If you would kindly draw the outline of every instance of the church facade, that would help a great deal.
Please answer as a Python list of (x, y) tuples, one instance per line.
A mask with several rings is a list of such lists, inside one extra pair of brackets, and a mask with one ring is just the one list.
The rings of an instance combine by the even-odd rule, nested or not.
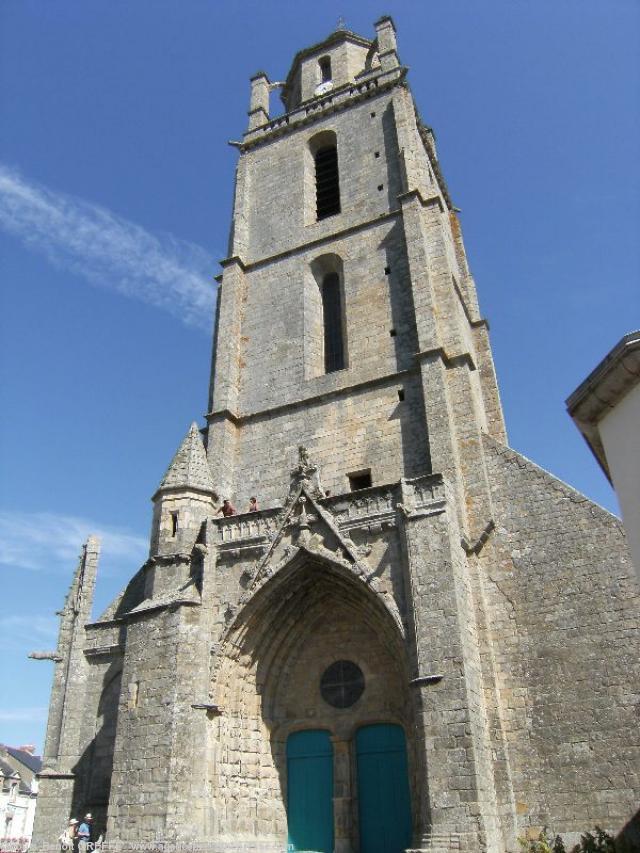
[[(240, 142), (229, 256), (222, 262), (209, 405), (204, 430), (192, 425), (154, 496), (150, 557), (98, 621), (90, 621), (99, 543), (87, 541), (62, 613), (55, 672), (33, 847), (49, 845), (69, 818), (90, 811), (113, 849), (198, 843), (216, 851), (335, 851), (339, 853), (399, 853), (406, 850), (515, 851), (518, 837), (547, 826), (571, 838), (595, 825), (632, 838), (640, 800), (639, 594), (620, 521), (508, 447), (485, 318), (481, 315), (457, 217), (440, 170), (433, 133), (420, 118), (398, 56), (394, 23), (384, 16), (369, 39), (343, 29), (296, 55), (285, 83), (274, 85), (263, 71), (252, 78), (248, 129)], [(285, 114), (269, 117), (269, 95), (279, 85)], [(235, 515), (218, 512), (224, 498), (237, 508)]]

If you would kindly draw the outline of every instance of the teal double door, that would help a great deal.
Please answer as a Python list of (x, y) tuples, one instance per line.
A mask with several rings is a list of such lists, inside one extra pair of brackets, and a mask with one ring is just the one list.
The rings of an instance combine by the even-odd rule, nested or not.
[(412, 829), (405, 735), (403, 729), (398, 725), (379, 724), (362, 727), (356, 733), (356, 743), (360, 846), (360, 853), (401, 853), (411, 845), (411, 833)]
[(321, 851), (325, 853), (332, 853), (334, 836), (333, 815), (333, 748), (328, 730), (306, 730), (291, 734), (287, 740), (288, 842), (288, 851)]
[[(358, 817), (361, 853), (402, 853), (411, 843), (411, 816), (405, 735), (400, 725), (377, 724), (360, 728), (356, 733), (355, 752), (357, 765)], [(308, 730), (291, 734), (287, 742), (288, 804), (289, 851), (313, 851), (317, 853), (332, 853), (334, 844), (333, 819), (333, 750), (329, 731), (324, 730)]]

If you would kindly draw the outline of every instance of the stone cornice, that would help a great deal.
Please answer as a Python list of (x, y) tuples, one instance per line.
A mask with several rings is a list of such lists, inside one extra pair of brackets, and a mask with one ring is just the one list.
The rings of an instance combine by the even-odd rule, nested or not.
[(471, 354), (467, 352), (453, 355), (448, 353), (443, 347), (436, 347), (431, 349), (422, 351), (416, 353), (415, 357), (418, 362), (440, 358), (446, 368), (454, 368), (466, 364), (472, 370), (477, 370), (476, 365)]
[(332, 114), (343, 110), (361, 101), (369, 99), (383, 92), (389, 91), (405, 79), (408, 69), (405, 65), (364, 80), (348, 83), (325, 94), (302, 103), (294, 109), (246, 133), (239, 149), (242, 153), (260, 145), (265, 144), (302, 127), (316, 122)]
[(406, 377), (415, 373), (415, 369), (406, 369), (376, 377), (354, 382), (348, 385), (330, 389), (306, 396), (289, 403), (285, 403), (252, 412), (241, 414), (236, 414), (225, 408), (209, 412), (205, 416), (209, 423), (225, 418), (232, 420), (237, 427), (247, 422), (306, 407), (311, 403), (322, 402), (359, 391), (391, 384), (395, 382), (400, 382)]
[[(120, 625), (122, 621), (122, 617), (112, 617), (107, 619), (86, 623), (85, 628), (88, 632), (94, 629), (112, 629)], [(144, 568), (147, 564), (146, 562), (142, 568)]]
[(36, 774), (36, 779), (61, 779), (72, 780), (76, 778), (76, 774), (72, 772), (57, 771), (51, 768), (46, 768), (46, 767)]
[(215, 421), (224, 420), (230, 420), (236, 427), (242, 422), (242, 416), (226, 407), (220, 409), (210, 412), (205, 415), (209, 424)]
[(232, 255), (220, 261), (220, 265), (224, 268), (234, 265), (238, 265), (243, 271), (247, 268), (242, 258), (238, 255)]
[(152, 502), (154, 502), (161, 496), (172, 494), (196, 494), (210, 500), (213, 499), (217, 499), (215, 490), (210, 490), (195, 486), (186, 486), (171, 486), (158, 488), (151, 498)]
[(124, 650), (122, 646), (118, 644), (111, 644), (98, 647), (89, 647), (84, 649), (84, 655), (89, 658), (93, 657), (108, 656), (120, 656), (124, 654)]
[(471, 328), (485, 328), (490, 331), (490, 326), (489, 322), (487, 318), (480, 318), (476, 320), (469, 320)]
[(370, 227), (374, 227), (381, 223), (396, 218), (402, 214), (402, 210), (397, 208), (358, 223), (350, 225), (344, 228), (316, 238), (308, 240), (281, 252), (266, 256), (254, 261), (248, 262), (243, 261), (238, 255), (220, 261), (220, 265), (224, 267), (231, 265), (231, 262), (237, 262), (243, 272), (248, 272), (279, 260), (287, 258), (345, 237)]
[[(276, 261), (282, 260), (349, 236), (371, 227), (374, 227), (403, 215), (402, 203), (416, 198), (423, 207), (438, 206), (441, 212), (445, 212), (444, 202), (440, 195), (433, 195), (425, 198), (420, 190), (416, 188), (399, 194), (397, 198), (402, 206), (313, 239), (309, 239), (284, 251), (265, 256), (253, 261), (247, 261), (236, 254), (220, 261), (220, 265), (224, 268), (237, 264), (243, 272), (250, 272)], [(479, 324), (485, 324), (485, 320), (473, 321)], [(223, 274), (217, 277), (222, 281)]]
[(168, 609), (169, 610), (184, 606), (191, 607), (199, 607), (203, 605), (200, 600), (176, 597), (174, 598), (157, 600), (149, 599), (144, 601), (135, 608), (123, 615), (122, 620), (129, 621), (137, 617), (143, 617), (150, 613)]
[(430, 196), (424, 197), (419, 188), (414, 188), (398, 195), (398, 199), (401, 203), (415, 198), (420, 202), (423, 207), (428, 207), (435, 206), (439, 207), (441, 213), (445, 213), (445, 205), (442, 198), (438, 193)]
[(187, 564), (191, 562), (192, 558), (192, 554), (189, 552), (169, 552), (171, 553), (155, 554), (146, 561), (145, 566), (150, 567), (157, 565)]

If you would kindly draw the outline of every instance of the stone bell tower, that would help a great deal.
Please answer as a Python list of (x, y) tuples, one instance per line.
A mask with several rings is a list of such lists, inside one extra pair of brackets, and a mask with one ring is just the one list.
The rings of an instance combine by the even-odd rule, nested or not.
[[(432, 131), (421, 121), (397, 53), (394, 23), (384, 16), (371, 40), (342, 29), (296, 55), (285, 82), (273, 84), (263, 71), (252, 78), (248, 127), (237, 147), (239, 153), (229, 255), (222, 263), (206, 428), (192, 425), (155, 493), (150, 557), (99, 620), (75, 631), (77, 667), (54, 681), (50, 731), (67, 719), (64, 749), (49, 741), (41, 818), (36, 820), (34, 851), (43, 847), (56, 827), (84, 810), (96, 814), (114, 851), (196, 843), (211, 851), (367, 853), (516, 851), (518, 837), (550, 826), (570, 843), (595, 824), (637, 841), (640, 747), (637, 724), (640, 636), (637, 585), (619, 521), (508, 447), (485, 320), (481, 317), (457, 219), (440, 168)], [(273, 90), (280, 89), (285, 113), (271, 116)], [(68, 681), (76, 670), (82, 674), (82, 691)], [(223, 498), (239, 513), (220, 516)]]
[[(379, 20), (375, 42), (340, 29), (320, 44), (297, 53), (285, 84), (272, 84), (262, 71), (252, 79), (248, 130), (240, 146), (230, 250), (221, 278), (208, 433), (209, 457), (216, 486), (244, 504), (252, 492), (260, 491), (264, 503), (281, 499), (281, 472), (289, 467), (292, 449), (299, 440), (309, 444), (326, 486), (332, 493), (347, 491), (354, 477), (373, 485), (436, 471), (448, 477), (456, 493), (460, 525), (471, 543), (477, 542), (491, 516), (485, 478), (478, 449), (481, 431), (504, 441), (505, 434), (485, 321), (481, 318), (456, 216), (438, 165), (433, 134), (421, 121), (396, 52), (396, 36), (391, 18)], [(281, 86), (286, 115), (269, 119), (270, 90)]]
[[(221, 274), (208, 428), (208, 454), (216, 490), (242, 508), (255, 493), (265, 509), (283, 501), (283, 474), (290, 469), (297, 444), (303, 444), (321, 475), (325, 511), (347, 516), (344, 534), (372, 555), (363, 570), (369, 595), (374, 577), (402, 627), (407, 676), (399, 691), (415, 709), (404, 722), (410, 738), (415, 845), (424, 847), (435, 838), (503, 849), (501, 814), (508, 833), (513, 803), (492, 757), (501, 751), (501, 742), (494, 742), (484, 695), (480, 633), (464, 565), (483, 543), (494, 523), (482, 444), (483, 433), (503, 442), (505, 433), (485, 321), (480, 315), (457, 218), (440, 171), (432, 131), (421, 121), (398, 56), (394, 23), (387, 16), (377, 22), (374, 42), (344, 30), (297, 54), (284, 84), (273, 84), (263, 71), (252, 77), (248, 128), (240, 147), (230, 249)], [(357, 826), (355, 790), (343, 780), (350, 796), (339, 799), (343, 815), (334, 827), (346, 850), (366, 828)], [(270, 118), (270, 92), (279, 87), (286, 114)], [(353, 753), (353, 732), (339, 740), (345, 756)], [(386, 566), (383, 551), (395, 554)], [(450, 745), (458, 746), (452, 763)], [(359, 724), (351, 710), (351, 727)]]
[[(239, 147), (229, 258), (222, 263), (207, 432), (208, 456), (216, 490), (243, 508), (254, 493), (267, 514), (283, 503), (283, 474), (291, 469), (297, 445), (304, 445), (323, 488), (290, 492), (267, 555), (243, 567), (245, 591), (227, 615), (211, 693), (227, 711), (216, 721), (221, 739), (231, 736), (230, 716), (254, 712), (256, 730), (269, 732), (270, 751), (281, 785), (263, 819), (288, 835), (293, 850), (322, 842), (304, 834), (304, 808), (296, 801), (294, 734), (307, 729), (329, 732), (333, 746), (333, 843), (336, 850), (377, 850), (374, 838), (386, 836), (385, 821), (403, 822), (392, 810), (373, 818), (360, 739), (374, 721), (400, 726), (406, 737), (412, 831), (383, 849), (515, 850), (517, 834), (556, 819), (557, 831), (577, 829), (576, 812), (586, 821), (602, 792), (535, 793), (550, 760), (560, 789), (567, 787), (575, 760), (570, 747), (548, 758), (564, 735), (537, 728), (530, 745), (515, 744), (513, 730), (526, 731), (530, 717), (563, 726), (543, 697), (549, 694), (543, 660), (548, 625), (560, 650), (567, 635), (560, 610), (539, 626), (533, 600), (551, 587), (562, 598), (569, 574), (587, 596), (628, 559), (617, 521), (508, 449), (486, 322), (481, 315), (458, 219), (440, 169), (433, 132), (421, 119), (398, 55), (394, 22), (387, 16), (377, 22), (373, 41), (342, 29), (296, 55), (284, 84), (272, 82), (264, 71), (252, 77), (248, 127)], [(358, 667), (366, 686), (358, 702), (331, 711), (320, 687), (337, 656)], [(244, 561), (235, 534), (247, 545), (251, 538), (228, 519), (220, 527), (219, 567)], [(586, 631), (562, 668), (580, 681), (590, 667), (587, 647), (600, 639)], [(245, 798), (223, 761), (216, 778), (227, 816)], [(221, 687), (221, 681), (241, 681), (258, 706)], [(230, 647), (254, 650), (254, 664), (231, 659)], [(280, 89), (285, 114), (270, 115), (274, 89)], [(383, 643), (364, 652), (370, 628)], [(359, 583), (345, 584), (335, 560)], [(631, 801), (620, 810), (618, 826), (632, 810)], [(232, 833), (233, 817), (218, 824)]]

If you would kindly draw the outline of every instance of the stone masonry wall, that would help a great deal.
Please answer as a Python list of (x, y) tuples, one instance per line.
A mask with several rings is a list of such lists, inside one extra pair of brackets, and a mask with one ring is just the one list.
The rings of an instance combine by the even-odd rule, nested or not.
[[(393, 129), (392, 93), (388, 92), (290, 133), (287, 137), (266, 143), (247, 153), (250, 190), (249, 238), (243, 262), (251, 263), (333, 235), (338, 231), (373, 220), (398, 206), (397, 196), (401, 189), (401, 176), (397, 145)], [(339, 165), (341, 213), (330, 218), (306, 224), (304, 204), (315, 206), (315, 195), (305, 197), (303, 192), (309, 140), (326, 129), (336, 133)]]
[(486, 443), (497, 530), (481, 554), (495, 652), (496, 674), (507, 737), (520, 831), (549, 825), (555, 832), (578, 833), (598, 825), (618, 833), (637, 811), (640, 798), (640, 735), (638, 725), (638, 686), (640, 673), (639, 594), (620, 521), (509, 448), (487, 438)]
[[(394, 378), (376, 387), (319, 401), (314, 406), (293, 408), (277, 416), (252, 419), (244, 427), (238, 439), (238, 466), (234, 497), (239, 507), (246, 507), (250, 494), (257, 494), (263, 507), (282, 503), (286, 495), (286, 485), (281, 472), (289, 470), (296, 461), (298, 443), (303, 442), (308, 448), (322, 471), (322, 485), (336, 494), (349, 490), (347, 474), (370, 468), (374, 485), (396, 481), (403, 473), (413, 477), (429, 471), (427, 438), (420, 412), (419, 387), (412, 376), (402, 381)], [(398, 397), (398, 390), (404, 390), (405, 399), (401, 402)]]
[(423, 842), (432, 833), (455, 840), (458, 849), (472, 852), (480, 849), (501, 850), (500, 829), (496, 817), (497, 805), (473, 603), (464, 553), (460, 546), (454, 505), (424, 516), (419, 513), (409, 514), (404, 523), (406, 543), (406, 564), (411, 586), (411, 610), (414, 622), (415, 649), (419, 677), (425, 680), (414, 688), (422, 695), (416, 695), (425, 745), (422, 770), (428, 784), (424, 789), (421, 818), (421, 830)]
[(172, 752), (171, 728), (173, 713), (173, 700), (176, 688), (176, 661), (179, 639), (177, 627), (179, 612), (162, 611), (140, 617), (128, 626), (125, 660), (122, 679), (123, 687), (120, 703), (109, 811), (109, 830), (113, 837), (123, 840), (143, 840), (153, 838), (165, 831), (169, 793), (171, 788), (170, 776)]
[[(336, 388), (346, 387), (411, 367), (411, 357), (416, 351), (415, 325), (410, 290), (407, 286), (407, 267), (402, 232), (397, 221), (393, 219), (368, 227), (365, 240), (362, 233), (347, 235), (333, 241), (329, 247), (308, 248), (290, 257), (251, 269), (246, 274), (246, 297), (242, 327), (240, 357), (242, 368), (239, 401), (240, 413), (244, 414), (292, 402)], [(309, 378), (305, 370), (303, 343), (305, 339), (305, 289), (317, 286), (311, 270), (312, 262), (327, 252), (338, 255), (343, 264), (347, 354), (348, 370)]]
[[(414, 312), (398, 195), (404, 187), (393, 103), (398, 91), (393, 89), (243, 153), (238, 173), (246, 197), (236, 199), (237, 246), (247, 270), (225, 271), (221, 297), (221, 316), (226, 318), (223, 334), (237, 335), (238, 347), (224, 359), (237, 374), (237, 382), (216, 381), (213, 412), (229, 407), (241, 419), (233, 426), (219, 416), (211, 421), (208, 442), (212, 472), (217, 486), (242, 506), (255, 491), (265, 506), (281, 501), (277, 482), (299, 443), (304, 441), (323, 469), (324, 486), (338, 493), (348, 488), (347, 474), (371, 467), (374, 484), (429, 472), (429, 453), (419, 386), (408, 371), (415, 370), (414, 357), (417, 347)], [(347, 370), (316, 376), (305, 360), (318, 357), (311, 344), (310, 313), (317, 309), (309, 295), (317, 285), (310, 265), (325, 252), (341, 257), (343, 275)], [(306, 216), (305, 205), (315, 206), (315, 192), (304, 192), (313, 163), (308, 150), (309, 139), (329, 129), (337, 135), (342, 213), (318, 222)], [(398, 391), (405, 394), (406, 404), (398, 401)], [(235, 466), (230, 466), (229, 451), (234, 455)], [(376, 381), (376, 387), (359, 387)]]

